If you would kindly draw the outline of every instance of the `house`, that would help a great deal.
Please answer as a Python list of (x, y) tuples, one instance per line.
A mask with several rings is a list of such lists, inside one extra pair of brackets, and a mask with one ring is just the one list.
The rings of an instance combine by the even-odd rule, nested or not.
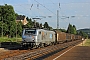
[(23, 25), (26, 25), (28, 22), (25, 16), (23, 15), (19, 15), (16, 17), (16, 21), (17, 23), (21, 21)]

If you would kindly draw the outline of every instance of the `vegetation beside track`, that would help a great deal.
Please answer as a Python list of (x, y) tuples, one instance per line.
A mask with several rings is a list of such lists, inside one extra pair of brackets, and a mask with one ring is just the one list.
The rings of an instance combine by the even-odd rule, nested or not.
[(4, 37), (0, 37), (0, 42), (17, 42), (22, 40), (22, 38), (19, 38), (15, 39), (17, 38), (12, 38)]
[(84, 42), (83, 46), (90, 46), (90, 39), (87, 39), (85, 43)]
[(2, 37), (0, 37), (0, 48), (11, 49), (12, 46), (13, 48), (19, 46), (20, 46), (21, 42), (22, 39), (20, 38), (16, 38), (18, 39), (14, 38)]

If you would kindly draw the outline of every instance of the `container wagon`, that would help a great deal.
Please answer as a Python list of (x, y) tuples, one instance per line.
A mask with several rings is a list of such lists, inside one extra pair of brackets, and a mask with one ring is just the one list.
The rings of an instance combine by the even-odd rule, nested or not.
[(71, 36), (71, 34), (70, 33), (66, 33), (66, 40), (67, 42), (72, 41)]
[(73, 34), (71, 34), (71, 40), (74, 41), (75, 39), (75, 35)]
[(66, 42), (66, 33), (65, 32), (55, 31), (56, 33), (56, 42), (58, 43), (62, 43)]

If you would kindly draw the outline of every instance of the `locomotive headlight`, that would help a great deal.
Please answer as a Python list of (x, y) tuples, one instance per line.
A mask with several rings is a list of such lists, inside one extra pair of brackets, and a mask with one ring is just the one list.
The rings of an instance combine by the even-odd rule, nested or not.
[(25, 37), (27, 36), (22, 36), (23, 39), (27, 38)]
[(33, 36), (32, 35), (32, 40), (35, 41), (35, 37)]

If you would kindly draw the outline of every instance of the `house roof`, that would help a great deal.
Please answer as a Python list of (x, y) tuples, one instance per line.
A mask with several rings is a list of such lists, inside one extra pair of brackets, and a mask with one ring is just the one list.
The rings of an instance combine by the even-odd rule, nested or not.
[(17, 20), (24, 20), (25, 16), (24, 15), (22, 16), (23, 15), (18, 15), (16, 19)]

